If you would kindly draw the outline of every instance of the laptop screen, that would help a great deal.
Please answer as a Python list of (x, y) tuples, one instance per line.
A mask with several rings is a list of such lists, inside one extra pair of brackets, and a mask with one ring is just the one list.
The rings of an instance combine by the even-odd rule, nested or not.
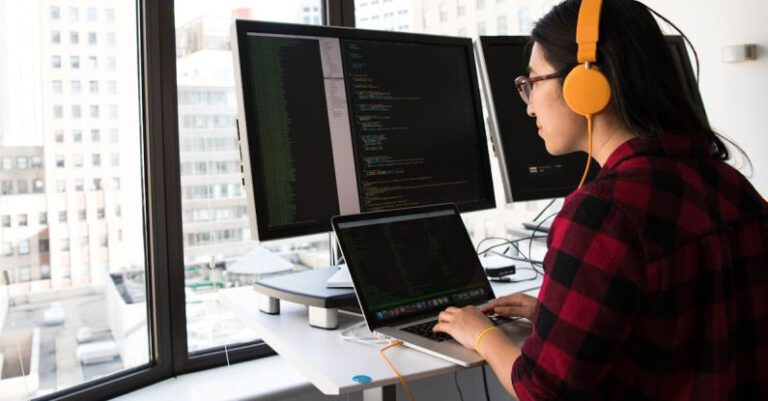
[(360, 305), (370, 329), (404, 322), (432, 315), (448, 306), (462, 306), (481, 303), (493, 298), (493, 293), (458, 211), (452, 204), (396, 211), (337, 217), (333, 221), (334, 228), (353, 281)]

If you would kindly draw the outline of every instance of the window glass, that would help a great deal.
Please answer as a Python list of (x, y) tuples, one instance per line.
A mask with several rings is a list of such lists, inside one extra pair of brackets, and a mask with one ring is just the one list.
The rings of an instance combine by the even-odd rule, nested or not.
[[(150, 364), (145, 274), (144, 168), (139, 91), (137, 2), (118, 0), (69, 0), (61, 3), (47, 0), (0, 0), (0, 65), (0, 174), (2, 225), (0, 276), (9, 277), (10, 285), (0, 278), (0, 377), (0, 399), (10, 401), (34, 399), (40, 397), (57, 398), (54, 393)], [(82, 143), (82, 133), (108, 128), (89, 118), (91, 107), (119, 109), (118, 118), (110, 125), (121, 146), (96, 142)], [(118, 178), (121, 185), (119, 194), (106, 187), (98, 194), (83, 193), (84, 183)], [(105, 172), (90, 168), (92, 163), (101, 164), (98, 154), (118, 153), (122, 164)], [(91, 42), (91, 33), (108, 31), (121, 40), (119, 51), (105, 43)], [(83, 219), (105, 208), (110, 210), (122, 201), (122, 216), (107, 215), (102, 221)], [(93, 72), (90, 59), (111, 56), (115, 67)], [(82, 248), (81, 239), (98, 236), (110, 237), (106, 246)], [(92, 80), (121, 82), (108, 98)], [(125, 23), (114, 24), (115, 14), (124, 17)], [(81, 92), (81, 85), (87, 85), (87, 98)], [(108, 17), (113, 23), (106, 27)]]
[[(250, 284), (264, 274), (256, 267), (243, 268), (249, 258), (257, 258), (260, 246), (265, 246), (286, 261), (298, 261), (300, 253), (314, 255), (317, 239), (302, 238), (277, 245), (259, 244), (251, 240), (251, 230), (241, 178), (235, 122), (237, 107), (234, 91), (234, 73), (229, 45), (230, 24), (234, 18), (315, 24), (322, 23), (321, 0), (291, 0), (276, 2), (223, 0), (215, 2), (175, 2), (176, 26), (180, 160), (182, 171), (182, 205), (186, 286), (188, 350), (194, 352), (227, 344), (254, 340), (257, 336), (236, 320), (229, 310), (219, 303), (216, 294), (219, 289)], [(327, 248), (327, 236), (322, 236), (321, 244)], [(308, 268), (297, 263), (295, 269)]]

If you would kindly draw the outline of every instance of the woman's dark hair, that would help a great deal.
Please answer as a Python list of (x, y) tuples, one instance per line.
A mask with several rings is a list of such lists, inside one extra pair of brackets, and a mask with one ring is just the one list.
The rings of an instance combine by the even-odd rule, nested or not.
[[(748, 159), (740, 148), (713, 131), (699, 102), (700, 94), (696, 86), (687, 91), (677, 74), (675, 64), (662, 32), (652, 12), (679, 31), (670, 21), (636, 0), (604, 0), (601, 11), (597, 63), (611, 84), (612, 106), (615, 112), (630, 130), (641, 136), (654, 137), (669, 133), (705, 136), (711, 146), (711, 155), (721, 160), (729, 160), (730, 154), (724, 143), (724, 139), (737, 148)], [(577, 64), (576, 28), (581, 0), (566, 0), (556, 6), (535, 24), (530, 40), (540, 45), (546, 60), (558, 71), (568, 71)]]

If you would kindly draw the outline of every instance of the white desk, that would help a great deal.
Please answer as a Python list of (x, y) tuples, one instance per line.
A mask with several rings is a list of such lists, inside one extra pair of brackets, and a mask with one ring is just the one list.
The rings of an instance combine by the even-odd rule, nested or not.
[[(257, 293), (248, 286), (220, 291), (222, 302), (233, 310), (240, 319), (254, 329), (268, 345), (295, 367), (325, 395), (335, 395), (363, 391), (364, 400), (394, 400), (394, 387), (399, 381), (378, 353), (382, 345), (367, 345), (345, 340), (340, 337), (340, 332), (362, 319), (339, 313), (339, 327), (333, 331), (310, 327), (307, 322), (308, 312), (305, 306), (282, 301), (279, 315), (269, 315), (258, 311)], [(408, 381), (449, 373), (463, 367), (406, 347), (397, 347), (387, 351), (387, 355), (392, 363)], [(493, 289), (497, 296), (523, 291), (535, 296), (541, 283), (541, 277), (537, 280), (520, 283), (493, 283)], [(504, 331), (520, 344), (531, 330), (521, 325), (509, 325)], [(372, 380), (365, 384), (354, 382), (352, 378), (358, 375), (368, 375)]]

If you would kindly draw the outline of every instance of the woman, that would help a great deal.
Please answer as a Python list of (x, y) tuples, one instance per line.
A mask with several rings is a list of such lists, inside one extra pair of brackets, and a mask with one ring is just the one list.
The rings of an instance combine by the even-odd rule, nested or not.
[[(593, 117), (591, 139), (584, 118), (570, 109), (563, 98), (563, 76), (577, 64), (576, 28), (581, 0), (565, 0), (543, 17), (533, 29), (529, 77), (517, 81), (550, 154), (563, 154), (593, 148), (594, 159), (603, 167), (596, 179), (569, 195), (551, 228), (544, 265), (546, 274), (538, 298), (516, 295), (500, 298), (481, 308), (449, 308), (441, 313), (435, 331), (445, 332), (484, 357), (508, 392), (524, 400), (698, 400), (765, 399), (768, 389), (768, 205), (743, 176), (724, 162), (730, 153), (680, 83), (660, 29), (648, 8), (634, 0), (603, 0), (596, 64), (608, 79), (611, 98), (606, 109)], [(521, 350), (484, 316), (489, 312), (530, 318), (534, 330)]]

